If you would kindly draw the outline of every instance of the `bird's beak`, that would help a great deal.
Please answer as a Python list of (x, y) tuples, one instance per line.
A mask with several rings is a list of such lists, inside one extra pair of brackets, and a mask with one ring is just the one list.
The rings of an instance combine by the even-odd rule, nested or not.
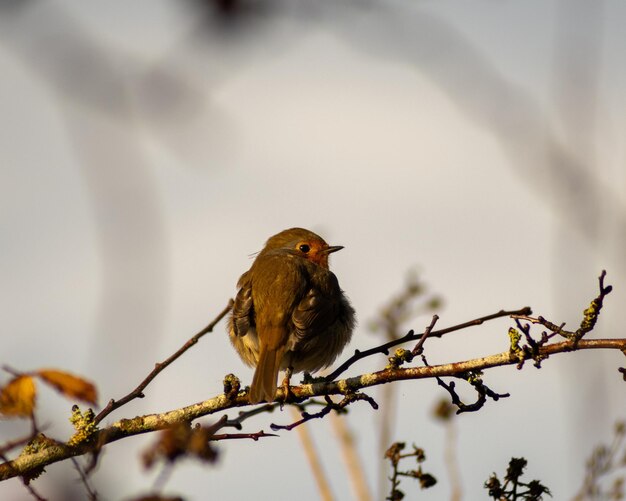
[(329, 246), (329, 247), (325, 249), (322, 251), (324, 254), (328, 254), (333, 253), (340, 250), (344, 248), (343, 246)]

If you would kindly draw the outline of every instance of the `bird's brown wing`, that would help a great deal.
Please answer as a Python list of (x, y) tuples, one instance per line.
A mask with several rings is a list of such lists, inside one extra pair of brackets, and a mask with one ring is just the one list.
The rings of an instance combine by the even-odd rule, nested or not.
[(254, 310), (251, 282), (248, 278), (248, 271), (241, 276), (238, 285), (240, 288), (236, 296), (232, 312), (232, 324), (235, 335), (244, 336), (251, 327), (255, 327)]
[(295, 329), (294, 333), (298, 342), (302, 341), (322, 333), (334, 323), (338, 317), (339, 303), (333, 295), (328, 295), (315, 288), (311, 288), (297, 306), (292, 315), (292, 319)]

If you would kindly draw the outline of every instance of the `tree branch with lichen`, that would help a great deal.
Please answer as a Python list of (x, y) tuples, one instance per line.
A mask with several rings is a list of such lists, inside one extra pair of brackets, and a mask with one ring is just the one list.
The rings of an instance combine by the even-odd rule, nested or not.
[[(323, 417), (334, 410), (345, 412), (345, 407), (359, 400), (365, 400), (375, 408), (376, 403), (364, 390), (380, 385), (402, 381), (448, 377), (464, 380), (473, 386), (481, 396), (494, 398), (498, 394), (487, 388), (483, 381), (483, 371), (495, 367), (515, 365), (522, 370), (525, 361), (532, 360), (537, 367), (552, 355), (595, 349), (613, 349), (626, 354), (626, 339), (584, 339), (585, 335), (594, 327), (605, 297), (611, 290), (610, 286), (604, 286), (604, 271), (600, 278), (600, 294), (591, 303), (578, 330), (566, 331), (563, 324), (558, 325), (539, 317), (531, 317), (530, 308), (500, 312), (439, 330), (433, 330), (436, 318), (422, 334), (409, 333), (400, 340), (405, 343), (427, 338), (429, 343), (446, 334), (503, 317), (511, 317), (517, 325), (517, 333), (510, 336), (508, 349), (484, 357), (435, 365), (424, 364), (419, 366), (408, 366), (425, 347), (423, 341), (412, 350), (398, 348), (386, 367), (378, 371), (338, 380), (331, 379), (365, 357), (386, 352), (395, 344), (388, 343), (354, 354), (329, 377), (307, 380), (302, 384), (290, 387), (288, 396), (281, 387), (277, 395), (277, 402), (306, 406), (315, 397), (341, 396), (342, 400), (336, 403), (328, 398), (320, 412), (311, 414), (303, 410), (303, 420)], [(233, 374), (224, 378), (224, 392), (208, 400), (165, 412), (119, 420), (106, 426), (101, 426), (102, 413), (96, 417), (90, 409), (84, 412), (74, 407), (72, 420), (77, 431), (67, 443), (51, 439), (41, 434), (31, 440), (19, 456), (0, 465), (0, 481), (19, 476), (25, 479), (35, 478), (48, 465), (82, 455), (96, 454), (106, 445), (128, 437), (169, 429), (182, 423), (189, 425), (199, 418), (234, 409), (249, 406), (247, 388), (242, 389), (239, 381)], [(264, 404), (230, 420), (224, 415), (203, 435), (208, 442), (237, 438), (250, 438), (256, 440), (270, 436), (262, 431), (240, 434), (216, 434), (219, 429), (230, 425), (240, 429), (244, 420), (255, 415), (274, 410), (278, 404)], [(531, 331), (534, 325), (539, 325), (551, 332), (543, 331), (539, 339), (534, 339)], [(129, 394), (135, 398), (156, 375), (151, 378), (146, 378), (140, 387)], [(274, 425), (273, 429), (291, 429), (296, 424)], [(484, 397), (481, 403), (470, 410), (477, 410), (486, 402)], [(454, 402), (453, 384), (452, 389), (453, 403), (462, 411), (458, 402)], [(109, 409), (120, 408), (115, 404), (110, 404)], [(187, 342), (185, 349), (196, 343)], [(555, 342), (557, 336), (564, 340)], [(175, 355), (183, 354), (180, 349)]]

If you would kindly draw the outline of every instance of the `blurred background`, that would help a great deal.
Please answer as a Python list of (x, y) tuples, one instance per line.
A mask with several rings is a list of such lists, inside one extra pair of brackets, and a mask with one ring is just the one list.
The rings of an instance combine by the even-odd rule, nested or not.
[[(3, 0), (0, 4), (0, 309), (3, 325), (1, 362), (19, 370), (56, 366), (95, 381), (103, 403), (126, 394), (160, 361), (216, 316), (235, 292), (235, 282), (270, 235), (294, 225), (309, 228), (344, 248), (330, 263), (358, 313), (359, 327), (345, 355), (385, 340), (368, 328), (413, 271), (428, 292), (442, 298), (440, 328), (501, 310), (533, 306), (534, 312), (575, 329), (597, 289), (597, 278), (603, 268), (614, 287), (592, 337), (623, 337), (626, 257), (626, 4), (618, 0), (436, 2), (432, 1), (139, 0), (133, 1)], [(625, 417), (624, 381), (616, 369), (625, 362), (618, 352), (587, 352), (550, 358), (539, 371), (528, 364), (520, 374), (512, 366), (488, 371), (484, 381), (495, 391), (512, 395), (454, 420), (454, 448), (463, 500), (486, 499), (483, 484), (494, 471), (503, 474), (512, 455), (529, 460), (528, 478), (540, 478), (557, 499), (571, 499), (582, 485), (586, 461), (595, 445), (611, 440), (614, 422)], [(218, 466), (203, 466), (189, 460), (175, 468), (163, 491), (192, 499), (320, 499), (296, 432), (281, 432), (278, 439), (221, 442)], [(345, 421), (353, 435), (372, 499), (382, 499), (390, 492), (378, 433), (384, 420), (390, 439), (414, 443), (426, 450), (425, 469), (440, 480), (432, 490), (421, 492), (407, 479), (402, 485), (409, 499), (455, 499), (445, 450), (451, 428), (433, 419), (433, 408), (445, 393), (433, 380), (400, 383), (386, 410), (373, 411), (364, 401), (353, 404)], [(156, 380), (141, 399), (112, 414), (107, 421), (176, 408), (217, 395), (224, 375), (233, 371), (248, 385), (252, 375), (229, 346), (224, 322)], [(139, 455), (156, 437), (137, 437), (107, 446), (92, 482), (102, 499), (125, 499), (149, 491), (159, 472), (143, 470)], [(509, 321), (502, 320), (425, 343), (429, 364), (458, 361), (507, 350)], [(329, 419), (308, 424), (337, 499), (356, 499)], [(51, 499), (84, 499), (86, 494), (70, 462), (50, 466), (34, 487)], [(50, 436), (68, 438), (70, 402), (44, 388), (38, 398), (39, 420)], [(294, 420), (286, 410), (246, 421), (247, 432)], [(18, 480), (0, 483), (1, 499), (29, 498)], [(26, 433), (27, 423), (2, 421), (0, 441)], [(387, 360), (381, 355), (352, 366), (351, 375), (383, 367)], [(423, 311), (402, 326), (423, 330), (433, 312)], [(367, 393), (381, 399), (381, 388)]]

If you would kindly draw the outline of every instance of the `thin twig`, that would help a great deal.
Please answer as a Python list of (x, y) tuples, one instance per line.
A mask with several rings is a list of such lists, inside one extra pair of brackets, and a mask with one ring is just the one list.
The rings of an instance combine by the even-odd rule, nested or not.
[[(30, 479), (23, 476), (22, 478), (22, 482), (24, 486), (28, 491), (32, 497), (39, 501), (48, 501), (39, 495), (34, 488), (30, 484)], [(2, 453), (0, 453), (0, 459), (10, 466), (10, 463), (7, 457)], [(16, 474), (12, 476), (17, 476)]]
[(97, 424), (108, 415), (115, 410), (129, 402), (137, 398), (143, 398), (143, 391), (156, 377), (161, 372), (190, 348), (196, 344), (203, 335), (212, 331), (215, 326), (225, 317), (232, 308), (233, 300), (231, 299), (226, 306), (217, 316), (213, 321), (187, 341), (183, 346), (172, 355), (162, 362), (156, 364), (154, 368), (146, 378), (131, 392), (118, 400), (111, 399), (106, 406), (95, 418), (95, 423)]
[(11, 451), (13, 449), (22, 446), (26, 444), (33, 439), (35, 435), (31, 434), (11, 441), (6, 442), (0, 446), (0, 457)]
[(423, 345), (426, 340), (431, 333), (436, 323), (439, 319), (439, 316), (435, 314), (432, 318), (431, 322), (422, 335), (411, 352), (413, 356), (421, 354), (423, 350)]
[(264, 432), (262, 429), (261, 431), (253, 433), (240, 433), (220, 434), (216, 434), (211, 437), (211, 441), (229, 440), (236, 439), (252, 439), (253, 441), (257, 441), (261, 438), (270, 437), (278, 437), (279, 435)]
[(328, 414), (334, 409), (338, 410), (340, 409), (339, 404), (333, 402), (329, 395), (325, 396), (327, 404), (318, 412), (312, 414), (305, 411), (298, 413), (301, 418), (287, 425), (279, 425), (272, 423), (270, 426), (272, 430), (276, 431), (281, 430), (285, 430), (289, 431), (313, 419), (322, 418)]
[(85, 488), (89, 501), (97, 501), (98, 497), (97, 493), (92, 488), (89, 483), (89, 480), (85, 472), (81, 466), (76, 458), (71, 458), (72, 462), (80, 477), (80, 479)]
[(272, 430), (276, 431), (281, 430), (285, 430), (289, 431), (311, 420), (323, 418), (333, 410), (340, 412), (351, 403), (363, 400), (369, 402), (373, 409), (378, 409), (378, 405), (372, 397), (363, 393), (349, 392), (340, 402), (335, 403), (329, 395), (325, 395), (326, 405), (321, 411), (311, 414), (307, 412), (301, 412), (302, 419), (299, 420), (287, 425), (279, 425), (272, 423), (270, 426)]
[(2, 365), (2, 369), (6, 372), (10, 374), (15, 377), (18, 377), (24, 375), (23, 372), (17, 371), (19, 370), (14, 369), (8, 365), (4, 364), (6, 365)]
[(249, 418), (262, 413), (271, 412), (280, 404), (266, 404), (255, 408), (249, 411), (240, 412), (237, 418), (233, 419), (228, 419), (224, 422), (222, 427), (232, 427), (240, 431), (243, 428), (241, 423), (245, 420)]
[(31, 495), (32, 497), (38, 501), (48, 501), (48, 500), (40, 495), (29, 482), (23, 480), (23, 484), (28, 491)]

